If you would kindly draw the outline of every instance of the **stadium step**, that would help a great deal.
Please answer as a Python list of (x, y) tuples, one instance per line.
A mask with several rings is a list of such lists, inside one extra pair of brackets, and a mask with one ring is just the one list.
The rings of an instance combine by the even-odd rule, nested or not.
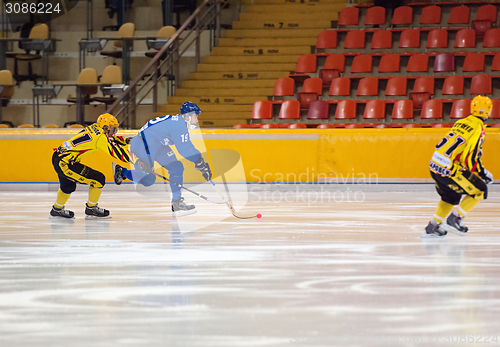
[(249, 13), (293, 13), (297, 14), (299, 13), (304, 14), (315, 13), (313, 12), (332, 13), (339, 12), (345, 7), (345, 3), (326, 3), (324, 4), (292, 4), (284, 6), (279, 4), (263, 5), (252, 5), (247, 7), (246, 12)]
[(277, 49), (277, 47), (286, 46), (314, 46), (316, 43), (317, 37), (306, 37), (304, 38), (221, 38), (219, 41), (219, 47), (245, 47), (249, 48), (256, 47), (272, 47), (272, 49)]
[(322, 29), (327, 28), (331, 26), (331, 20), (304, 21), (289, 21), (285, 22), (275, 21), (264, 21), (241, 21), (233, 22), (232, 29), (238, 30), (259, 29), (273, 29), (277, 30), (286, 29)]
[(276, 80), (274, 79), (269, 79), (265, 80), (216, 80), (206, 80), (202, 81), (196, 80), (188, 80), (182, 83), (182, 88), (192, 89), (195, 88), (250, 88), (269, 87), (273, 88)]
[(203, 63), (206, 64), (251, 64), (274, 63), (296, 63), (300, 55), (260, 55), (258, 56), (207, 56), (203, 58)]
[(325, 29), (283, 29), (279, 30), (257, 29), (252, 30), (228, 30), (226, 33), (226, 38), (291, 38), (317, 38), (318, 34)]
[(199, 88), (194, 89), (180, 88), (176, 90), (176, 96), (181, 96), (210, 97), (217, 96), (215, 97), (238, 96), (258, 96), (267, 97), (268, 95), (272, 95), (273, 91), (272, 87), (267, 88), (262, 88), (207, 88), (203, 89)]
[[(254, 105), (241, 105), (227, 104), (223, 105), (213, 104), (203, 104), (199, 105), (201, 110), (203, 114), (206, 112), (214, 113), (212, 112), (247, 112), (251, 113)], [(163, 114), (178, 114), (181, 106), (181, 104), (167, 104), (165, 105), (159, 105), (159, 111)]]
[[(267, 96), (234, 96), (230, 97), (190, 97), (188, 100), (197, 104), (202, 108), (205, 104), (218, 105), (253, 105), (257, 101), (267, 99)], [(185, 96), (175, 96), (166, 98), (169, 104), (181, 104), (187, 101)]]
[(213, 72), (217, 71), (221, 72), (228, 71), (244, 71), (249, 72), (256, 71), (254, 72), (267, 71), (285, 71), (289, 72), (295, 70), (296, 63), (287, 63), (275, 64), (269, 63), (267, 64), (198, 64), (197, 71), (202, 72)]
[(309, 13), (305, 15), (301, 13), (286, 12), (264, 13), (250, 12), (240, 13), (240, 21), (263, 21), (291, 23), (303, 21), (307, 20), (310, 21), (318, 20), (329, 21), (338, 21), (338, 12), (317, 12)]
[(311, 49), (310, 45), (305, 45), (303, 46), (293, 46), (289, 47), (285, 46), (275, 47), (271, 48), (267, 47), (214, 47), (212, 50), (212, 56), (244, 56), (277, 55), (300, 55), (307, 54), (311, 53)]
[(289, 76), (289, 71), (253, 72), (240, 72), (232, 71), (230, 72), (195, 72), (191, 73), (190, 78), (194, 80), (218, 80), (222, 79), (230, 81), (233, 80), (256, 80), (271, 79), (276, 80), (276, 79)]

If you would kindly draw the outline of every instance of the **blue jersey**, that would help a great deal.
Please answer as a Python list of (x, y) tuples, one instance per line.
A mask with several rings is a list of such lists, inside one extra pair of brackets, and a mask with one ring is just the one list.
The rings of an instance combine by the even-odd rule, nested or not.
[(148, 150), (153, 156), (156, 151), (164, 146), (169, 146), (174, 145), (179, 153), (185, 158), (192, 162), (198, 161), (201, 157), (200, 152), (196, 149), (191, 141), (185, 120), (181, 115), (166, 115), (149, 121), (141, 128), (137, 136), (144, 139), (148, 146)]

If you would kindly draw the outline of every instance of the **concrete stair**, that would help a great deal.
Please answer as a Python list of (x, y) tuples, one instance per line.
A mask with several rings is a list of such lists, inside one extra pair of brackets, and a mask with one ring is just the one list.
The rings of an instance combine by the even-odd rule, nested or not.
[(212, 127), (231, 127), (236, 124), (246, 123), (250, 119), (253, 105), (256, 101), (266, 99), (272, 95), (276, 79), (288, 76), (294, 71), (299, 56), (311, 53), (319, 32), (332, 27), (332, 21), (338, 20), (338, 12), (347, 5), (345, 0), (254, 0), (245, 2), (246, 12), (240, 13), (240, 20), (233, 23), (231, 30), (226, 30), (224, 37), (219, 40), (219, 46), (213, 48), (211, 54), (203, 58), (202, 63), (197, 65), (196, 72), (191, 72), (189, 80), (184, 81), (174, 97), (168, 97), (168, 105), (161, 105), (156, 115), (169, 114), (177, 114), (182, 103), (188, 100), (197, 103), (201, 109), (200, 124), (201, 128)]

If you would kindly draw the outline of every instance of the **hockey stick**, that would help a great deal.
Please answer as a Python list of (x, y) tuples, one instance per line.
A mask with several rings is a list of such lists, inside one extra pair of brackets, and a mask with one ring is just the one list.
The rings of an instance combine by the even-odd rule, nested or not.
[(238, 214), (235, 210), (230, 201), (225, 198), (222, 193), (211, 179), (210, 180), (211, 184), (212, 184), (223, 200), (226, 200), (226, 204), (228, 207), (233, 216), (240, 219), (248, 219), (255, 218), (257, 217), (256, 213), (255, 215), (246, 215)]
[(168, 179), (162, 175), (159, 174), (153, 171), (152, 173), (158, 177), (163, 179), (164, 180), (177, 186), (180, 188), (185, 190), (209, 202), (216, 204), (223, 204), (227, 203), (227, 199), (226, 201), (223, 197), (223, 201), (221, 202), (214, 201), (201, 194), (187, 188), (182, 185), (177, 183), (173, 181)]

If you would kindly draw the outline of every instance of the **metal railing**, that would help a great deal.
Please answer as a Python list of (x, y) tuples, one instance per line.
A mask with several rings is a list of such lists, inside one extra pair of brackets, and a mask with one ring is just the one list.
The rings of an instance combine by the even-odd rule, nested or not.
[[(156, 112), (158, 108), (158, 83), (163, 77), (167, 76), (167, 96), (174, 96), (175, 88), (179, 82), (179, 60), (188, 49), (194, 45), (196, 65), (201, 63), (201, 33), (210, 30), (210, 38), (207, 43), (211, 48), (218, 45), (220, 34), (221, 22), (220, 18), (222, 9), (228, 5), (228, 0), (204, 0), (202, 4), (198, 7), (176, 32), (161, 48), (157, 53), (132, 82), (121, 96), (108, 108), (107, 112), (114, 114), (122, 127), (135, 127), (135, 115), (137, 107), (152, 91), (152, 111)], [(192, 26), (192, 30), (186, 30), (187, 26)], [(157, 40), (162, 43), (165, 41)]]

